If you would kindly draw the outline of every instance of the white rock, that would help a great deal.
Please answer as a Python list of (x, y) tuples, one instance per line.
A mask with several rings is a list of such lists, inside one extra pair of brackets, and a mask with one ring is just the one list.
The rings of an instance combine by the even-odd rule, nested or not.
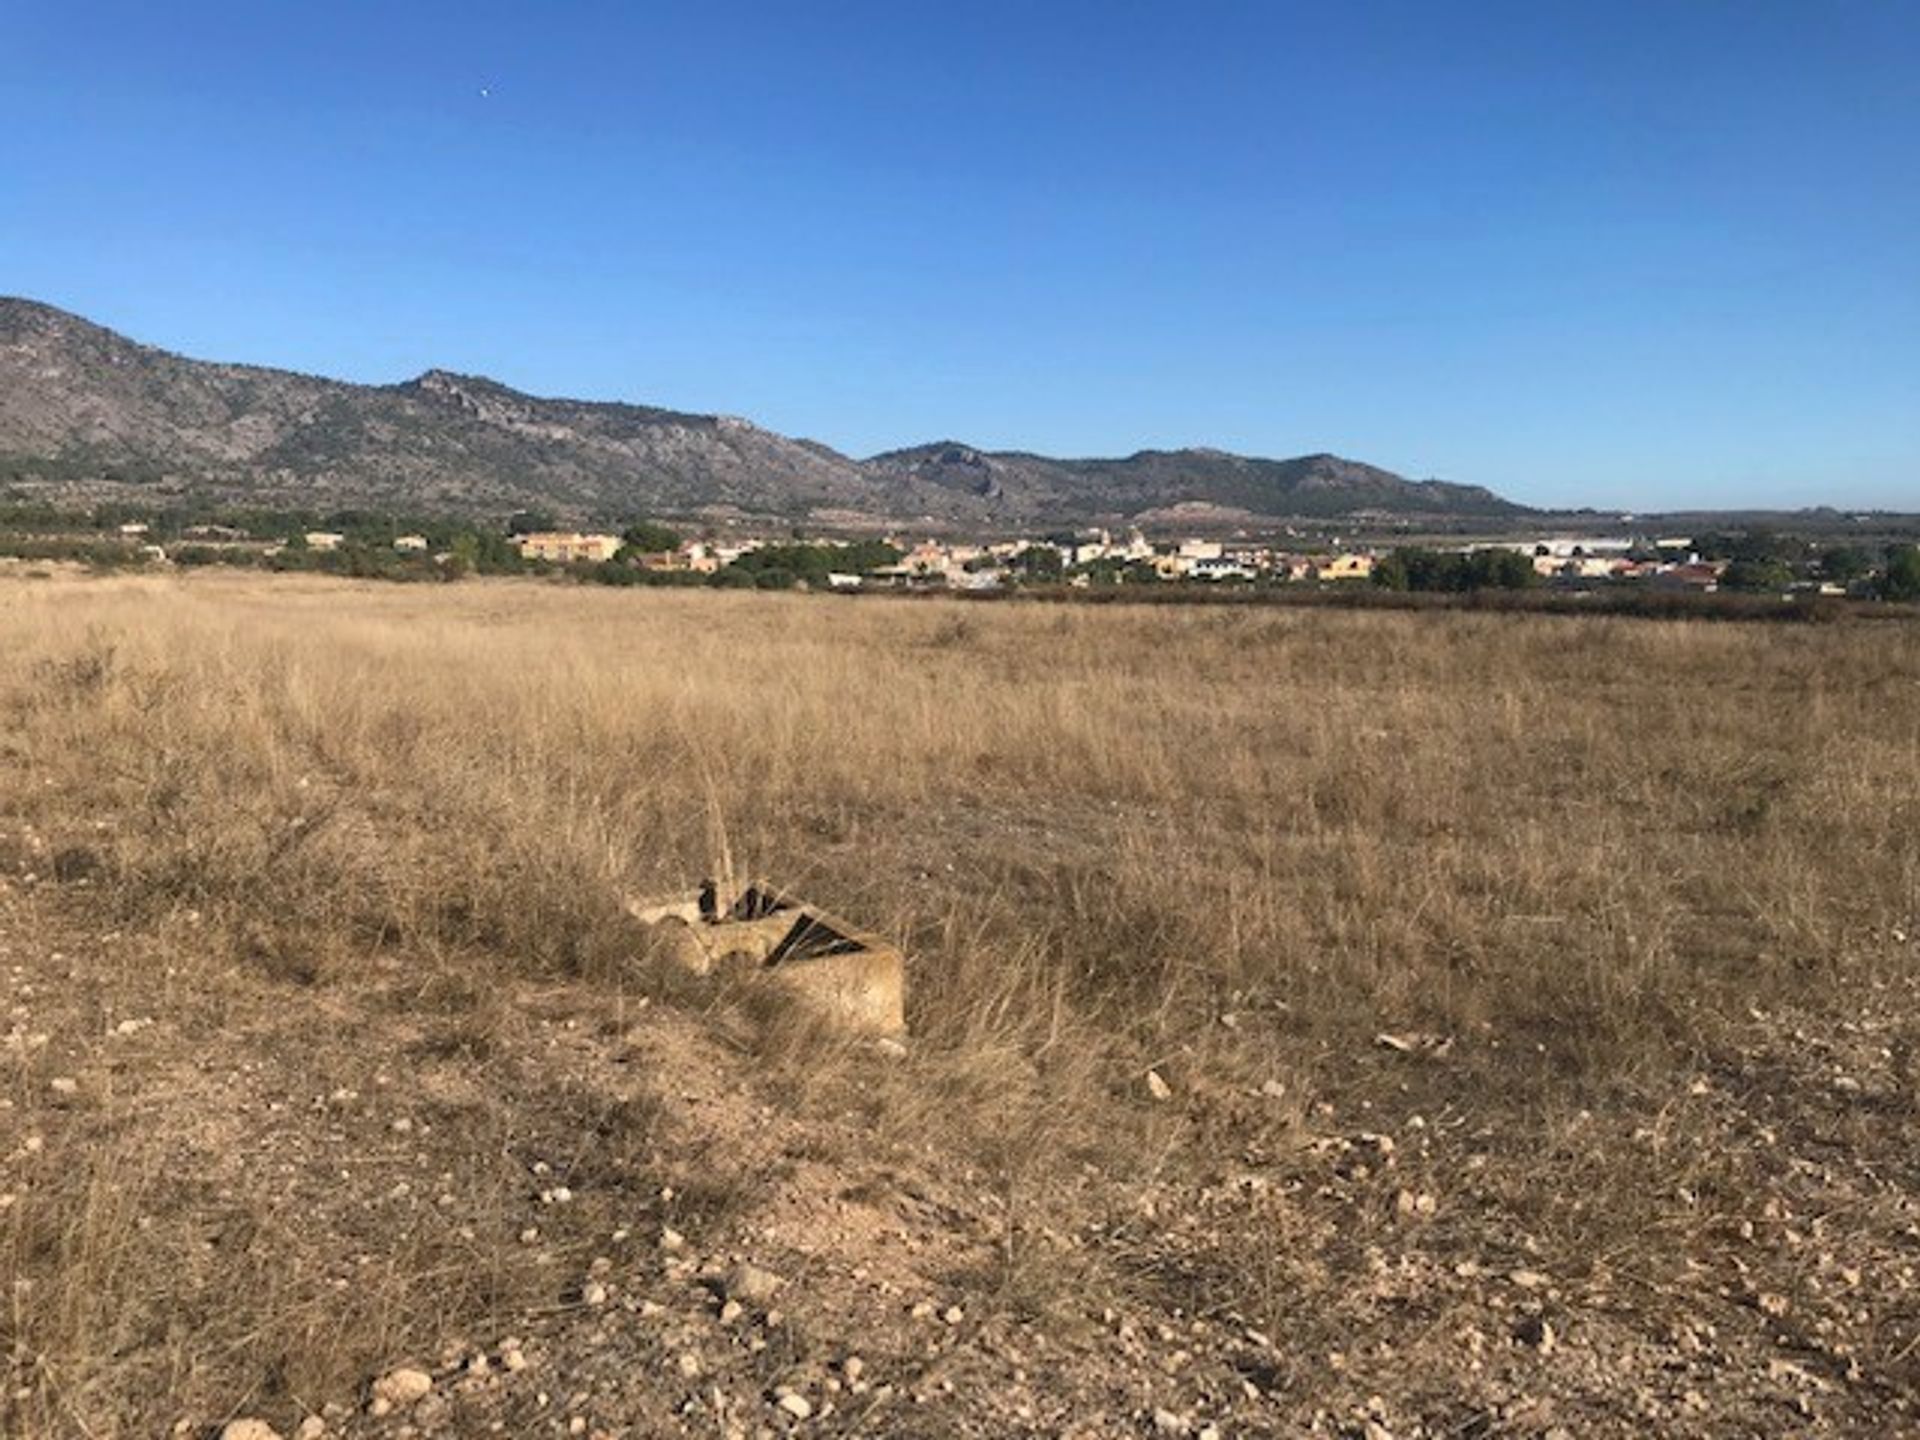
[(685, 1245), (685, 1236), (671, 1227), (663, 1227), (660, 1233), (659, 1244), (661, 1249), (671, 1252), (680, 1250)]
[(801, 1420), (809, 1418), (813, 1412), (813, 1407), (805, 1397), (795, 1392), (788, 1391), (780, 1395), (776, 1403), (778, 1408), (796, 1419)]
[(230, 1422), (223, 1427), (220, 1433), (220, 1440), (283, 1440), (278, 1432), (263, 1420), (250, 1417), (243, 1417)]
[(785, 1283), (782, 1277), (762, 1267), (743, 1262), (732, 1267), (724, 1277), (722, 1289), (727, 1298), (748, 1304), (763, 1305), (774, 1297)]
[(432, 1377), (425, 1372), (412, 1367), (399, 1367), (387, 1372), (373, 1382), (372, 1397), (375, 1404), (384, 1403), (388, 1410), (407, 1408), (425, 1397), (433, 1388)]
[(324, 1434), (326, 1428), (324, 1419), (318, 1415), (310, 1414), (303, 1419), (295, 1432), (295, 1440), (316, 1440)]
[(1185, 1436), (1190, 1433), (1191, 1425), (1187, 1418), (1175, 1412), (1162, 1408), (1156, 1408), (1151, 1419), (1155, 1434), (1166, 1436)]
[(1151, 1098), (1158, 1102), (1165, 1102), (1172, 1098), (1172, 1089), (1156, 1069), (1149, 1069), (1144, 1076), (1145, 1086)]
[(606, 1287), (597, 1281), (590, 1281), (581, 1288), (581, 1300), (590, 1307), (598, 1307), (603, 1305), (607, 1302), (608, 1294)]

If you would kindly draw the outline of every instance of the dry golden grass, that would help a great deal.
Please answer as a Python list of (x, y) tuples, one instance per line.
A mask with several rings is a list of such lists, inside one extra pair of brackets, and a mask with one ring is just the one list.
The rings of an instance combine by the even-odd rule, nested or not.
[[(1239, 1095), (1278, 1075), (1298, 1098), (1378, 1095), (1360, 1064), (1379, 1031), (1455, 1037), (1444, 1081), (1553, 1167), (1501, 1171), (1510, 1213), (1576, 1251), (1615, 1243), (1641, 1223), (1645, 1174), (1571, 1137), (1569, 1115), (1672, 1087), (1760, 1008), (1839, 1009), (1902, 964), (1886, 937), (1920, 908), (1920, 627), (1747, 626), (1485, 615), (847, 602), (819, 597), (579, 590), (508, 582), (429, 589), (209, 576), (0, 585), (0, 833), (45, 837), (16, 861), (82, 881), (117, 928), (163, 938), (208, 1017), (289, 1003), (345, 1012), (372, 964), (403, 964), (442, 1054), (483, 1060), (504, 1023), (490, 975), (671, 997), (641, 974), (618, 896), (679, 886), (708, 870), (716, 817), (739, 863), (908, 942), (915, 1067), (860, 1088), (880, 1133), (926, 1137), (980, 1165), (1018, 1211), (1082, 1165), (1143, 1180), (1205, 1159), (1210, 1132), (1138, 1098), (1139, 1075), (1156, 1065), (1182, 1096)], [(117, 1333), (164, 1276), (125, 1267), (139, 1197), (158, 1164), (134, 1134), (73, 1167), (72, 1185), (0, 1215), (0, 1279), (34, 1282), (0, 1331), (70, 1390), (154, 1337)], [(427, 1315), (327, 1315), (296, 1275), (220, 1336), (240, 1353), (271, 1348), (284, 1386), (303, 1394), (521, 1292), (505, 1263)], [(1224, 1239), (1205, 1282), (1250, 1315), (1274, 1315), (1301, 1278), (1286, 1253)], [(758, 1043), (799, 1107), (845, 1100), (846, 1068), (821, 1063), (820, 1037), (773, 1032)], [(381, 1255), (400, 1290), (359, 1289), (373, 1308), (403, 1306), (413, 1278), (464, 1263), (424, 1243)], [(1001, 1286), (1010, 1304), (1049, 1303), (1010, 1222)], [(178, 1335), (176, 1387), (221, 1367)], [(21, 1078), (3, 1125), (27, 1126), (39, 1095)], [(298, 1213), (249, 1219), (284, 1229), (282, 1253), (300, 1253)]]

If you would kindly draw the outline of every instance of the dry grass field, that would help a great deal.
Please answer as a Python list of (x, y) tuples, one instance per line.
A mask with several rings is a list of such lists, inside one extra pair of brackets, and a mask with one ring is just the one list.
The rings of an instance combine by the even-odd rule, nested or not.
[[(912, 603), (478, 582), (435, 588), (232, 577), (37, 580), (0, 574), (0, 1319), (6, 1436), (213, 1435), (238, 1415), (311, 1434), (1425, 1435), (1903, 1433), (1920, 1426), (1920, 1101), (1913, 1067), (1920, 902), (1920, 628), (1910, 624), (1725, 625), (1530, 616)], [(737, 862), (902, 942), (910, 957), (907, 1053), (895, 1056), (651, 963), (619, 900), (698, 879), (722, 837)], [(375, 1415), (368, 1382), (404, 1362), (433, 1379), (425, 1399)]]

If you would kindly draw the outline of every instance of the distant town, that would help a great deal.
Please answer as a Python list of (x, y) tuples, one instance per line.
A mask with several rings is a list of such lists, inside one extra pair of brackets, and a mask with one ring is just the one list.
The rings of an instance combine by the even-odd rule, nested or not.
[(503, 521), (412, 519), (349, 510), (324, 517), (281, 512), (135, 513), (112, 507), (75, 513), (31, 503), (0, 503), (0, 562), (69, 561), (104, 567), (242, 566), (396, 579), (455, 578), (466, 574), (551, 573), (611, 585), (692, 585), (845, 591), (904, 589), (978, 593), (1032, 587), (1371, 587), (1405, 591), (1554, 590), (1574, 592), (1620, 589), (1704, 594), (1718, 592), (1920, 600), (1920, 548), (1899, 534), (1855, 541), (1753, 528), (1683, 534), (1521, 532), (1489, 538), (1413, 542), (1305, 532), (1223, 538), (1099, 529), (972, 541), (895, 535), (855, 538), (768, 533), (692, 534), (651, 520), (604, 528), (567, 528), (546, 515), (524, 513)]

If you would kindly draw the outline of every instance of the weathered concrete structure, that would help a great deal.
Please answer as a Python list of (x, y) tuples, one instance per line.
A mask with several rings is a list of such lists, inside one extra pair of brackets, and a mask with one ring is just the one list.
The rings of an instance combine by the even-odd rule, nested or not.
[(629, 901), (627, 911), (651, 928), (661, 953), (699, 976), (728, 969), (779, 988), (818, 1013), (851, 1030), (880, 1035), (904, 1033), (904, 958), (897, 947), (827, 911), (755, 882), (728, 900), (712, 880), (697, 890), (648, 901)]

